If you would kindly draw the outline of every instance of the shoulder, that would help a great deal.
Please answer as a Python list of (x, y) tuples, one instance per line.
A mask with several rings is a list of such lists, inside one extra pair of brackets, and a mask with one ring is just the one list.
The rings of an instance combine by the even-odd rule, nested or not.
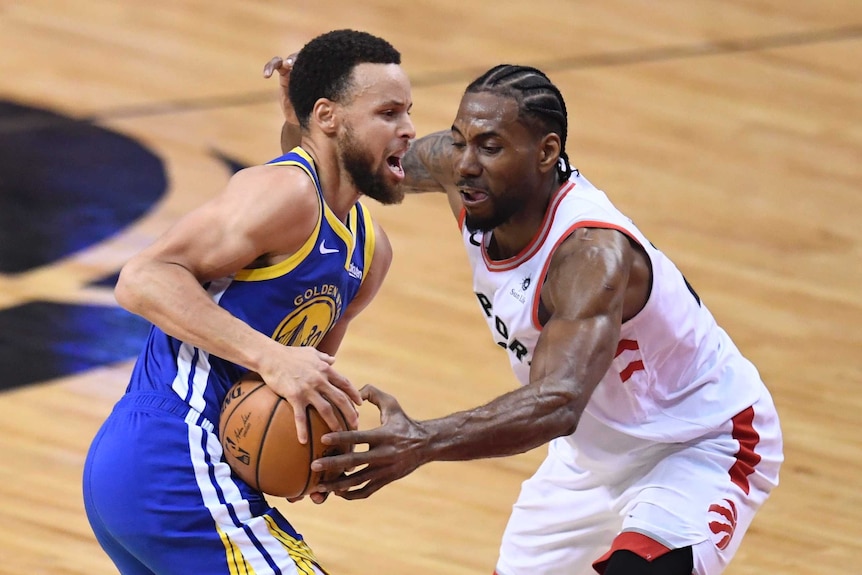
[(291, 253), (301, 245), (315, 229), (320, 215), (320, 200), (314, 183), (299, 167), (287, 166), (259, 165), (240, 170), (231, 177), (219, 203), (226, 219), (235, 223), (227, 228), (243, 234), (260, 249), (260, 253), (279, 254)]
[(274, 216), (285, 216), (290, 215), (304, 217), (319, 210), (319, 198), (315, 184), (307, 174), (300, 168), (292, 166), (268, 165), (260, 165), (246, 168), (235, 173), (230, 179), (226, 188), (226, 195), (252, 209), (257, 205), (261, 210), (272, 211)]

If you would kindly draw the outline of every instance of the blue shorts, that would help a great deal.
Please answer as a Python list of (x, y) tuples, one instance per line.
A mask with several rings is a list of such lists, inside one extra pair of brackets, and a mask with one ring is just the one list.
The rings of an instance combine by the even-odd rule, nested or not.
[(83, 491), (86, 512), (97, 539), (123, 575), (254, 574), (325, 574), (302, 538), (279, 512), (268, 504), (263, 495), (232, 475), (229, 467), (221, 458), (222, 448), (211, 424), (190, 411), (190, 407), (172, 393), (136, 392), (122, 397), (93, 440), (84, 466)]

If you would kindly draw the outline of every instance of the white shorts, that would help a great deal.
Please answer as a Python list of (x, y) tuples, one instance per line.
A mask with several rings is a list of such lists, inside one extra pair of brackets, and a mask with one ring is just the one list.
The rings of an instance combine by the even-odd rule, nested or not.
[(651, 561), (668, 550), (692, 546), (695, 575), (719, 575), (734, 555), (755, 514), (777, 484), (779, 468), (783, 459), (781, 431), (772, 399), (766, 395), (714, 433), (686, 443), (658, 443), (625, 435), (604, 425), (585, 412), (574, 435), (552, 441), (547, 457), (533, 477), (524, 482), (504, 533), (496, 571), (497, 575), (586, 575), (601, 572), (612, 550), (628, 549)]

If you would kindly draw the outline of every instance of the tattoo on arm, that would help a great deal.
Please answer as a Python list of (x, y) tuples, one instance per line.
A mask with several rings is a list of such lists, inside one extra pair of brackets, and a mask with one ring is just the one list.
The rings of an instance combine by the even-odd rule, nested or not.
[(430, 134), (414, 141), (402, 161), (406, 177), (403, 185), (407, 193), (420, 193), (434, 191), (440, 192), (445, 191), (445, 187), (454, 185), (454, 178), (452, 160), (452, 139), (450, 131), (446, 130)]

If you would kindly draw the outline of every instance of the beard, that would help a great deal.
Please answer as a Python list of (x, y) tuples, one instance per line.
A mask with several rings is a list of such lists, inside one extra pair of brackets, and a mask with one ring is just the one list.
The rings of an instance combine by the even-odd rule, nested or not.
[(521, 208), (521, 202), (515, 197), (507, 195), (503, 195), (495, 197), (488, 197), (491, 204), (491, 213), (483, 215), (473, 214), (466, 210), (464, 223), (465, 227), (471, 232), (489, 232), (498, 227), (508, 222)]
[(353, 130), (348, 126), (340, 143), (340, 159), (353, 183), (362, 194), (375, 200), (385, 205), (399, 204), (404, 198), (404, 192), (400, 185), (389, 184), (381, 173), (373, 169), (374, 161), (373, 156), (367, 149), (362, 147)]

